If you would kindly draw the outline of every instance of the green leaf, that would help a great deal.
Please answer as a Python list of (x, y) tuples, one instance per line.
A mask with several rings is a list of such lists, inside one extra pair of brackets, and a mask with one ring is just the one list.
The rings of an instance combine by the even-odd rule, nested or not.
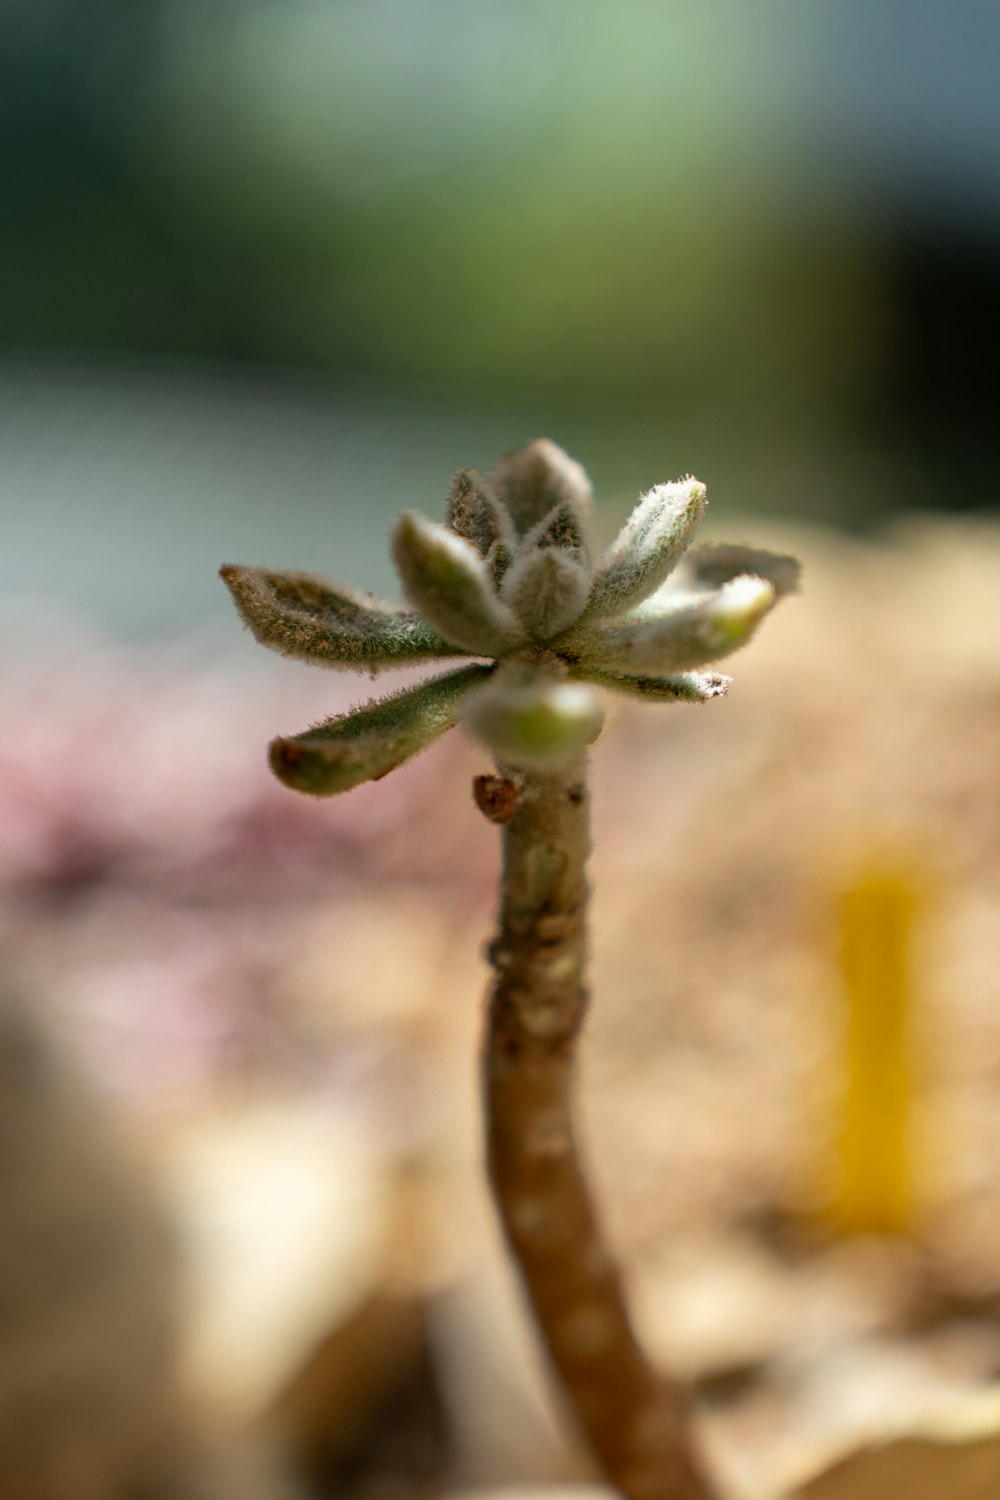
[(454, 474), (446, 505), (446, 525), (473, 545), (481, 555), (486, 556), (497, 542), (505, 542), (512, 546), (515, 540), (513, 524), (504, 507), (491, 492), (485, 480), (474, 469), (459, 469)]
[(549, 439), (538, 439), (520, 449), (502, 456), (489, 477), (492, 487), (509, 512), (518, 533), (524, 535), (544, 519), (553, 508), (566, 502), (574, 503), (584, 515), (588, 512), (591, 498), (591, 485), (584, 469)]
[(585, 567), (589, 578), (591, 572), (590, 559), (590, 542), (586, 516), (574, 500), (566, 500), (554, 507), (525, 537), (522, 545), (525, 552), (534, 549), (558, 549), (571, 557)]
[[(647, 702), (672, 703), (678, 702), (703, 703), (726, 694), (732, 679), (722, 674), (689, 672), (666, 676), (628, 676), (597, 670), (579, 673), (580, 678), (624, 696)], [(578, 674), (573, 671), (570, 675), (576, 678)]]
[(515, 557), (517, 549), (515, 545), (503, 540), (499, 540), (492, 545), (485, 559), (487, 571), (495, 590), (499, 591), (503, 580)]
[(595, 668), (637, 677), (687, 671), (723, 658), (745, 645), (776, 600), (775, 588), (766, 580), (743, 576), (730, 581), (717, 590), (667, 610), (592, 629), (584, 626), (559, 643), (560, 653), (571, 651), (580, 675), (591, 676)]
[(242, 619), (260, 643), (286, 656), (330, 667), (365, 671), (459, 653), (413, 612), (381, 603), (349, 587), (334, 585), (315, 575), (226, 565), (219, 572), (229, 588)]
[(707, 544), (690, 551), (683, 560), (677, 580), (679, 587), (692, 586), (717, 588), (735, 577), (747, 575), (765, 579), (773, 585), (777, 597), (781, 598), (798, 591), (801, 575), (801, 565), (795, 557), (737, 544)]
[(341, 793), (367, 781), (379, 779), (431, 744), (458, 721), (461, 698), (488, 678), (494, 667), (474, 664), (443, 675), (341, 715), (329, 719), (302, 734), (288, 738), (276, 738), (269, 747), (269, 763), (276, 777), (291, 789), (319, 797)]
[(550, 546), (523, 552), (504, 577), (501, 593), (534, 641), (544, 642), (561, 633), (579, 617), (586, 606), (590, 587), (590, 573), (569, 554)]
[(581, 752), (600, 732), (604, 716), (593, 692), (582, 682), (571, 682), (543, 671), (528, 668), (504, 671), (466, 701), (462, 715), (463, 722), (475, 736), (489, 746), (501, 764), (512, 768), (543, 769), (563, 763)]
[(691, 476), (683, 480), (656, 486), (640, 500), (611, 548), (596, 578), (587, 614), (588, 619), (620, 615), (656, 591), (665, 581), (690, 543), (704, 513), (706, 502), (706, 487)]
[(524, 633), (516, 618), (493, 591), (490, 575), (484, 562), (471, 543), (442, 526), (408, 511), (400, 519), (393, 535), (392, 552), (407, 598), (445, 640), (472, 654), (498, 657), (524, 641)]

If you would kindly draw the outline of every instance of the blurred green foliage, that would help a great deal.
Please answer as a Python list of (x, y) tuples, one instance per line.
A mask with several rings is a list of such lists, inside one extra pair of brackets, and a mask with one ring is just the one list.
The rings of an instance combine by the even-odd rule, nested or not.
[(242, 560), (308, 565), (335, 508), (338, 549), (329, 570), (387, 589), (382, 532), (406, 504), (437, 516), (455, 463), (490, 464), (503, 452), (547, 432), (593, 472), (609, 536), (640, 490), (693, 469), (710, 487), (712, 528), (728, 507), (871, 525), (898, 508), (993, 504), (1000, 464), (991, 376), (1000, 294), (995, 247), (1000, 204), (1000, 103), (991, 72), (1000, 34), (997, 6), (846, 0), (825, 7), (757, 0), (283, 0), (4, 0), (0, 7), (0, 503), (5, 522), (0, 591), (63, 601), (130, 629), (159, 630), (222, 610), (214, 569), (239, 541)]
[(631, 0), (612, 8), (592, 0), (460, 4), (452, 0), (98, 0), (18, 0), (6, 10), (0, 77), (8, 188), (2, 204), (3, 280), (18, 293), (4, 303), (0, 333), (8, 342), (306, 363), (480, 388), (548, 391), (649, 409), (677, 394), (776, 394), (797, 404), (841, 398), (872, 378), (882, 334), (875, 265), (850, 215), (813, 182), (810, 147), (798, 125), (815, 25), (800, 7), (722, 3), (699, 7)]

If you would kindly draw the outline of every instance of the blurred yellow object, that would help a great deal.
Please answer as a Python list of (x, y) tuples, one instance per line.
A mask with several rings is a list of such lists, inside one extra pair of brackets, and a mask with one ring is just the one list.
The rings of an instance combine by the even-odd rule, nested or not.
[(830, 1213), (838, 1230), (850, 1233), (904, 1233), (911, 1227), (915, 1195), (912, 1126), (915, 1092), (913, 1037), (914, 986), (909, 960), (911, 936), (918, 904), (917, 883), (902, 865), (868, 862), (843, 889), (839, 903), (840, 962), (845, 1004), (843, 1115), (837, 1143), (835, 1191)]

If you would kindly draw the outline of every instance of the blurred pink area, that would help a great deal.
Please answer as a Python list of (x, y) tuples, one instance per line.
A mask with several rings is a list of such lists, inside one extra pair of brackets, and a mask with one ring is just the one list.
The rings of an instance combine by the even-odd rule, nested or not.
[[(984, 1084), (1000, 1058), (991, 927), (1000, 893), (1000, 811), (995, 770), (1000, 749), (1000, 672), (994, 616), (1000, 557), (996, 528), (921, 521), (878, 544), (810, 532), (791, 538), (808, 562), (805, 589), (734, 662), (730, 698), (698, 709), (610, 704), (609, 726), (595, 749), (594, 1042), (585, 1054), (599, 1140), (631, 1236), (662, 1233), (671, 1218), (796, 1196), (817, 1145), (811, 1109), (831, 1031), (829, 903), (851, 860), (884, 846), (937, 886), (921, 954), (939, 1093), (976, 1080), (976, 1110), (991, 1110)], [(401, 1117), (420, 1094), (432, 1113), (441, 1106), (442, 1077), (467, 1078), (484, 974), (477, 957), (490, 925), (499, 840), (472, 805), (469, 782), (487, 758), (458, 731), (388, 778), (322, 803), (276, 785), (265, 764), (266, 741), (389, 688), (394, 675), (369, 682), (247, 652), (126, 651), (49, 620), (26, 655), (0, 661), (9, 732), (0, 744), (0, 920), (7, 949), (53, 999), (103, 1078), (147, 1107), (168, 1106), (247, 1081), (360, 1092), (375, 1113)], [(971, 1174), (986, 1187), (981, 1133), (958, 1150), (951, 1182)], [(732, 1100), (754, 1100), (733, 1140)]]
[[(1000, 1019), (996, 978), (1000, 956), (1000, 665), (995, 632), (1000, 536), (994, 527), (921, 522), (880, 543), (754, 530), (754, 538), (804, 555), (805, 589), (734, 662), (731, 696), (702, 708), (614, 704), (594, 756), (594, 1004), (582, 1050), (582, 1112), (597, 1184), (655, 1355), (680, 1370), (705, 1404), (707, 1428), (733, 1473), (771, 1478), (802, 1455), (986, 1382), (1000, 1359)], [(515, 1312), (482, 1184), (474, 1066), (498, 856), (498, 833), (476, 812), (468, 787), (487, 757), (456, 732), (393, 776), (325, 804), (297, 797), (269, 777), (266, 742), (388, 688), (247, 653), (126, 651), (49, 621), (29, 653), (0, 661), (0, 688), (12, 728), (0, 744), (0, 931), (6, 952), (103, 1080), (140, 1122), (224, 1119), (228, 1103), (318, 1107), (336, 1126), (339, 1177), (371, 1183), (355, 1204), (394, 1201), (400, 1169), (416, 1166), (444, 1203), (420, 1277), (452, 1288), (443, 1306), (443, 1379), (482, 1478), (535, 1475), (543, 1453), (559, 1476), (569, 1461), (548, 1427), (532, 1427), (543, 1386), (527, 1342), (509, 1344)], [(919, 1040), (919, 1209), (908, 1241), (835, 1243), (824, 1218), (837, 1113), (840, 1018), (834, 916), (838, 894), (872, 856), (888, 859), (922, 893), (912, 998)], [(510, 1435), (530, 1432), (514, 1461)]]
[[(913, 522), (882, 542), (854, 542), (818, 531), (770, 538), (805, 555), (806, 588), (734, 662), (731, 696), (703, 708), (615, 705), (595, 754), (594, 1009), (585, 1065), (596, 1152), (627, 1238), (654, 1244), (672, 1227), (822, 1197), (820, 1159), (834, 1085), (827, 1062), (836, 1026), (830, 903), (855, 862), (883, 849), (934, 891), (920, 936), (920, 1013), (932, 1065), (926, 1083), (934, 1174), (944, 1177), (943, 1201), (1000, 1218), (1000, 1191), (988, 1141), (1000, 1122), (991, 1081), (1000, 1064), (995, 923), (1000, 897), (1000, 668), (994, 634), (1000, 543), (990, 524)], [(265, 767), (266, 742), (390, 687), (244, 652), (127, 652), (50, 621), (24, 659), (9, 655), (0, 668), (12, 732), (0, 745), (0, 913), (7, 948), (53, 998), (103, 1078), (150, 1108), (181, 1106), (247, 1082), (334, 1091), (361, 1107), (368, 1126), (406, 1140), (471, 1130), (471, 1061), (485, 972), (478, 956), (491, 919), (499, 840), (474, 810), (468, 783), (486, 757), (457, 731), (394, 775), (324, 804), (277, 786)]]
[(152, 1096), (199, 1090), (246, 1071), (309, 1076), (319, 1061), (309, 1037), (273, 1004), (274, 979), (296, 950), (297, 933), (340, 899), (410, 881), (436, 893), (458, 921), (475, 917), (474, 933), (486, 920), (493, 880), (493, 840), (473, 808), (468, 788), (476, 756), (457, 736), (387, 780), (332, 804), (305, 800), (281, 788), (266, 770), (266, 743), (280, 728), (293, 731), (398, 683), (401, 674), (390, 674), (375, 684), (263, 661), (250, 667), (196, 653), (130, 652), (50, 624), (27, 659), (3, 661), (1, 691), (14, 732), (0, 743), (0, 926), (7, 949), (52, 994), (101, 1073), (114, 1088)]

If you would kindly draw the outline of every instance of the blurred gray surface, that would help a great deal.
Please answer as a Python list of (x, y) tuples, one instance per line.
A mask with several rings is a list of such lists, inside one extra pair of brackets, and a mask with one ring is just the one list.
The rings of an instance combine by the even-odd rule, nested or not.
[(385, 539), (395, 513), (409, 504), (439, 514), (450, 469), (462, 458), (489, 457), (496, 445), (498, 424), (457, 418), (431, 401), (419, 410), (380, 394), (367, 396), (198, 374), (49, 369), (30, 367), (0, 372), (0, 512), (3, 518), (0, 594), (6, 605), (25, 602), (79, 613), (107, 630), (138, 636), (171, 635), (229, 620), (230, 607), (216, 574), (221, 561), (235, 560), (335, 573), (379, 592), (393, 589)]
[(288, 381), (284, 383), (202, 369), (25, 366), (0, 367), (0, 607), (8, 640), (23, 607), (79, 617), (115, 634), (146, 640), (228, 630), (236, 623), (216, 570), (224, 560), (320, 571), (388, 595), (397, 591), (386, 551), (389, 530), (398, 511), (410, 506), (440, 518), (451, 470), (463, 463), (486, 468), (504, 451), (544, 432), (559, 441), (588, 465), (605, 510), (598, 527), (607, 534), (636, 495), (654, 483), (695, 469), (709, 484), (715, 518), (738, 509), (802, 511), (818, 493), (800, 472), (822, 467), (812, 435), (769, 432), (758, 412), (741, 427), (717, 409), (681, 408), (642, 422), (612, 411), (598, 418), (541, 401), (476, 406), (442, 394)]

